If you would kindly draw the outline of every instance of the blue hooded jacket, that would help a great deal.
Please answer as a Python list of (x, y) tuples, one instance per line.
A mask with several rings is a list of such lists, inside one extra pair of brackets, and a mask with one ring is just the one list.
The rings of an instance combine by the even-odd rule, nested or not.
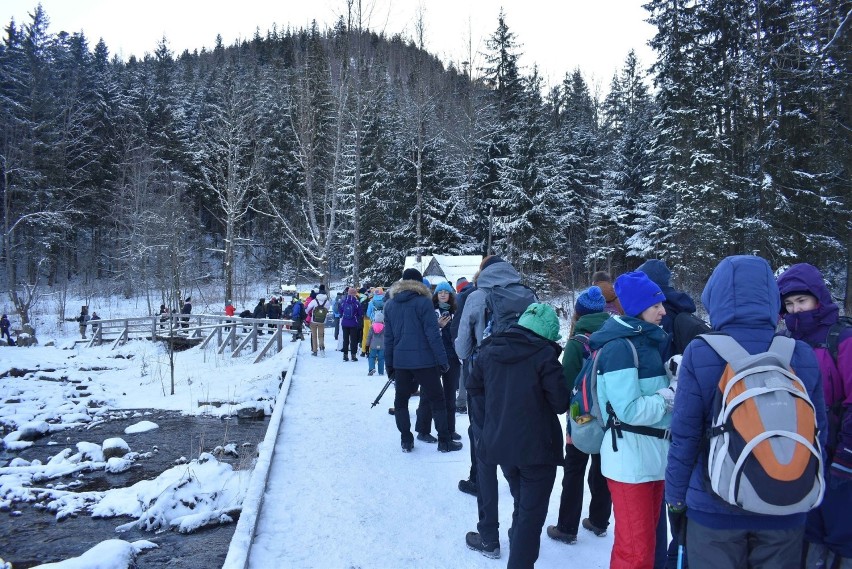
[[(716, 529), (790, 529), (805, 525), (806, 514), (775, 516), (754, 514), (728, 504), (709, 490), (704, 432), (711, 425), (714, 396), (726, 363), (707, 343), (699, 339), (691, 343), (685, 351), (678, 373), (678, 385), (671, 427), (672, 439), (666, 472), (665, 496), (668, 504), (686, 503), (688, 517), (702, 525)], [(751, 354), (767, 351), (774, 336), (780, 307), (780, 297), (773, 273), (766, 260), (755, 256), (741, 255), (725, 258), (715, 269), (702, 293), (702, 302), (708, 310), (713, 330), (729, 335)], [(826, 414), (818, 367), (813, 352), (806, 343), (798, 341), (790, 365), (805, 385), (809, 395), (816, 408), (820, 442), (825, 449)]]
[(400, 280), (390, 288), (384, 307), (385, 331), (385, 356), (386, 366), (391, 369), (420, 369), (432, 367), (444, 367), (448, 365), (448, 358), (441, 339), (440, 330), (429, 290), (422, 282), (411, 280)]

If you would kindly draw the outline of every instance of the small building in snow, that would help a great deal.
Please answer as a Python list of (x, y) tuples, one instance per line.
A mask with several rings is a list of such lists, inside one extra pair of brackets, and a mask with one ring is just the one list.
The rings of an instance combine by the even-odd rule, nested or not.
[(457, 280), (462, 277), (472, 282), (474, 274), (479, 270), (479, 266), (483, 258), (481, 255), (464, 255), (460, 256), (444, 255), (421, 255), (419, 263), (414, 256), (406, 256), (403, 270), (410, 268), (417, 269), (430, 283), (433, 287), (441, 282), (448, 281), (455, 290)]

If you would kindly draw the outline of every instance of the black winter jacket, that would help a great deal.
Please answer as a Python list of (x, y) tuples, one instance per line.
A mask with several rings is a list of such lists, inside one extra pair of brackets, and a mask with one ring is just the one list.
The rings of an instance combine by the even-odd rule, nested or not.
[(570, 400), (570, 393), (563, 377), (562, 367), (558, 359), (562, 349), (555, 343), (516, 324), (500, 334), (493, 335), (483, 342), (475, 359), (467, 387), (469, 398), (480, 398), (485, 417), (470, 419), (482, 422), (482, 434), (476, 450), (480, 459), (487, 464), (516, 465), (557, 465), (563, 462), (564, 435), (557, 415), (567, 411)]

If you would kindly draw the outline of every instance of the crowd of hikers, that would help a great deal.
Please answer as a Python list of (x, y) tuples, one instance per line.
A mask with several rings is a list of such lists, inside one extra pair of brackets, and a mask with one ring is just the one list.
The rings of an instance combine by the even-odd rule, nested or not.
[[(346, 288), (332, 303), (336, 337), (345, 362), (368, 356), (368, 374), (386, 374), (396, 389), (392, 408), (403, 453), (413, 452), (416, 441), (435, 445), (440, 452), (461, 451), (464, 439), (455, 429), (456, 412), (469, 413), (470, 474), (458, 488), (477, 497), (478, 526), (464, 537), (467, 547), (494, 559), (501, 556), (498, 517), (498, 468), (507, 482), (514, 502), (509, 538), (508, 568), (534, 567), (542, 534), (569, 546), (577, 542), (581, 525), (592, 536), (606, 536), (613, 515), (616, 522), (611, 568), (852, 568), (852, 524), (844, 514), (852, 505), (852, 386), (852, 320), (840, 314), (819, 269), (803, 262), (775, 274), (767, 261), (754, 255), (726, 257), (713, 271), (700, 297), (710, 324), (697, 316), (694, 299), (671, 286), (671, 272), (662, 260), (650, 260), (615, 279), (600, 271), (576, 298), (568, 336), (562, 345), (556, 311), (525, 286), (514, 267), (498, 256), (485, 257), (472, 281), (442, 282), (434, 287), (412, 268), (387, 290)], [(543, 528), (559, 465), (563, 471), (557, 523)], [(413, 432), (408, 405), (413, 394), (420, 395)], [(587, 517), (583, 517), (584, 477), (591, 495)], [(312, 353), (325, 351), (323, 341), (312, 336)], [(567, 413), (564, 431), (558, 415)]]

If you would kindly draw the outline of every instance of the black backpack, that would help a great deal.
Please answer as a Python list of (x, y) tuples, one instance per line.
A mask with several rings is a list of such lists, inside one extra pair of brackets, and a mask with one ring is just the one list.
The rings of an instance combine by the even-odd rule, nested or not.
[(702, 319), (689, 312), (680, 312), (675, 316), (672, 326), (672, 341), (674, 350), (674, 354), (679, 355), (683, 354), (688, 344), (700, 334), (705, 334), (711, 331), (710, 326)]
[(483, 338), (503, 332), (512, 324), (517, 323), (520, 317), (530, 304), (538, 302), (537, 296), (534, 290), (520, 283), (511, 283), (505, 286), (495, 286), (486, 290), (486, 327)]

